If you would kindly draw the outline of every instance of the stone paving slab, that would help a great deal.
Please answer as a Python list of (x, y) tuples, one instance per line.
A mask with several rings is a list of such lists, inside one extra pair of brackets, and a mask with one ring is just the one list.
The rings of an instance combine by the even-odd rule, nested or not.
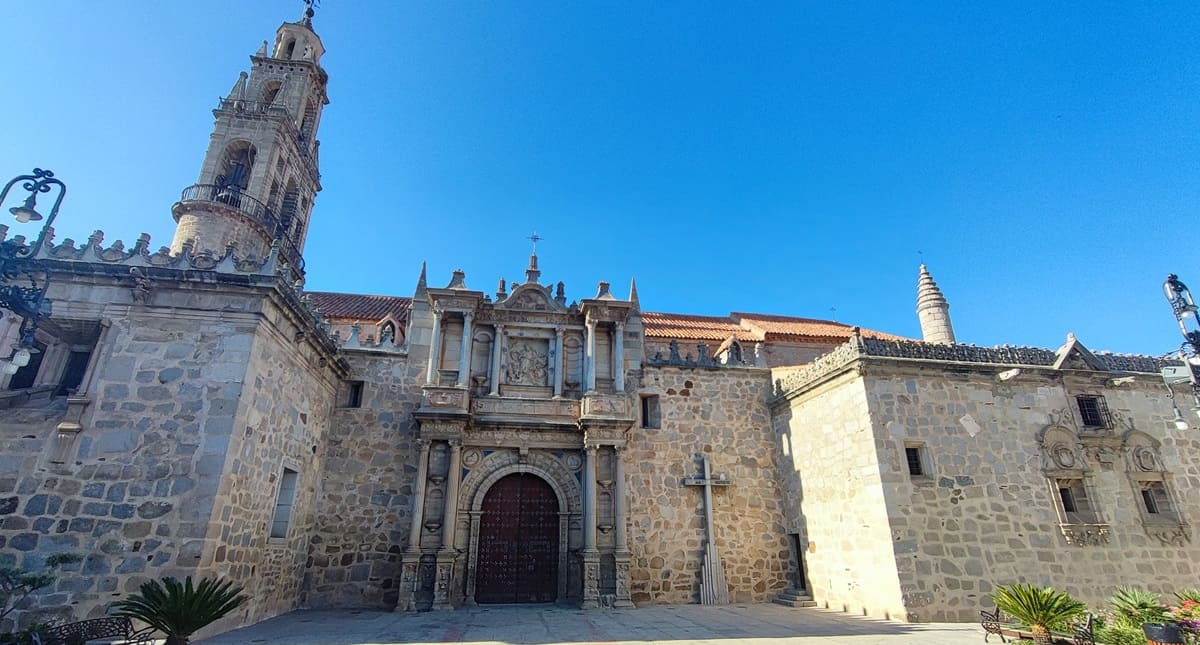
[(696, 605), (647, 607), (627, 610), (587, 611), (550, 605), (496, 606), (475, 607), (448, 612), (414, 614), (348, 610), (296, 611), (248, 627), (194, 642), (198, 645), (244, 645), (262, 643), (277, 645), (373, 645), (435, 643), (519, 644), (592, 643), (658, 643), (720, 645), (809, 645), (817, 641), (838, 645), (957, 645), (980, 640), (983, 631), (975, 624), (908, 624), (860, 617), (828, 610), (792, 608), (769, 604), (710, 607)]

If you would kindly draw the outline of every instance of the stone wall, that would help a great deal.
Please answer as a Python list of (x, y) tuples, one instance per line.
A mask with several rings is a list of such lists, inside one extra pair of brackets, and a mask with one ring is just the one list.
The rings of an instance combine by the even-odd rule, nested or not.
[(660, 396), (661, 428), (633, 428), (628, 443), (626, 481), (629, 492), (629, 545), (631, 553), (631, 595), (636, 604), (694, 603), (699, 601), (700, 566), (703, 560), (704, 517), (702, 489), (682, 485), (682, 478), (699, 474), (698, 453), (710, 456), (714, 473), (725, 473), (733, 485), (714, 489), (714, 524), (732, 601), (763, 603), (788, 586), (788, 548), (783, 528), (784, 517), (776, 475), (775, 455), (766, 400), (771, 390), (767, 371), (747, 368), (691, 369), (672, 367), (646, 367), (643, 372), (640, 393)]
[(868, 396), (859, 377), (850, 374), (775, 405), (773, 423), (780, 453), (779, 477), (784, 488), (789, 532), (799, 535), (811, 594), (818, 605), (865, 615), (903, 619), (909, 618), (902, 601), (889, 528), (888, 511), (882, 491), (880, 469), (867, 402)]
[(364, 382), (361, 408), (335, 408), (332, 427), (324, 447), (324, 470), (319, 486), (318, 507), (310, 542), (302, 604), (313, 607), (348, 606), (390, 609), (396, 606), (400, 551), (408, 542), (418, 451), (412, 413), (420, 403), (423, 364), (411, 370), (406, 356), (361, 352), (347, 354), (352, 367), (351, 378)]
[(108, 603), (134, 591), (147, 578), (192, 573), (202, 557), (208, 524), (254, 332), (254, 323), (239, 314), (206, 313), (195, 317), (177, 311), (171, 316), (144, 312), (115, 316), (98, 369), (73, 459), (59, 473), (48, 470), (48, 443), (64, 411), (61, 398), (43, 414), (34, 409), (6, 411), (0, 426), (0, 515), (0, 557), (35, 571), (47, 555), (64, 551), (86, 555), (82, 563), (68, 567), (53, 593), (38, 600), (41, 609), (76, 618), (102, 616)]
[[(243, 585), (251, 600), (240, 610), (242, 617), (228, 625), (254, 622), (294, 609), (299, 602), (316, 506), (316, 497), (322, 474), (336, 384), (319, 357), (306, 352), (283, 320), (275, 320), (284, 313), (267, 303), (263, 316), (271, 323), (258, 326), (246, 362), (247, 367), (232, 433), (218, 436), (210, 427), (208, 440), (216, 445), (224, 435), (228, 444), (220, 471), (200, 475), (218, 474), (221, 481), (205, 537), (205, 547), (200, 563), (202, 572), (219, 574)], [(299, 474), (286, 537), (271, 537), (271, 525), (279, 496), (281, 476), (285, 467)]]
[[(84, 561), (66, 568), (52, 591), (35, 599), (38, 610), (77, 620), (104, 614), (108, 604), (136, 590), (146, 579), (221, 574), (247, 586), (253, 600), (223, 624), (228, 626), (278, 613), (296, 606), (305, 549), (303, 521), (317, 473), (313, 449), (326, 431), (335, 378), (315, 347), (296, 334), (296, 322), (269, 288), (215, 288), (211, 282), (154, 282), (146, 304), (133, 304), (131, 289), (99, 274), (59, 279), (48, 296), (56, 302), (54, 324), (68, 327), (106, 319), (112, 324), (96, 348), (95, 370), (85, 381), (87, 403), (79, 420), (83, 430), (71, 443), (55, 440), (57, 423), (73, 418), (64, 399), (3, 411), (0, 426), (0, 559), (36, 571), (48, 554), (64, 552), (84, 554)], [(305, 473), (292, 542), (275, 551), (268, 550), (266, 529), (275, 505), (274, 482), (284, 457)], [(50, 456), (61, 453), (67, 457), (62, 464), (51, 463)]]
[[(865, 385), (874, 426), (898, 569), (911, 619), (973, 621), (996, 585), (1021, 582), (1055, 586), (1098, 608), (1117, 586), (1131, 586), (1164, 594), (1195, 585), (1200, 548), (1194, 538), (1174, 537), (1169, 526), (1146, 514), (1135, 478), (1158, 477), (1159, 466), (1184, 522), (1194, 522), (1200, 503), (1200, 442), (1194, 429), (1176, 430), (1169, 402), (1158, 375), (1142, 375), (1119, 387), (1110, 386), (1111, 373), (1025, 369), (1007, 381), (996, 378), (1000, 368), (982, 368), (948, 377), (937, 363), (922, 367), (877, 361), (869, 365)], [(1079, 531), (1070, 542), (1063, 532), (1055, 474), (1082, 474), (1101, 529), (1089, 535)], [(1085, 428), (1075, 398), (1079, 394), (1104, 396), (1113, 418), (1112, 428)], [(931, 472), (927, 477), (910, 477), (905, 458), (905, 444), (923, 446)], [(1038, 437), (1050, 431), (1071, 438), (1049, 455)], [(1143, 447), (1158, 455), (1149, 462), (1140, 454)]]

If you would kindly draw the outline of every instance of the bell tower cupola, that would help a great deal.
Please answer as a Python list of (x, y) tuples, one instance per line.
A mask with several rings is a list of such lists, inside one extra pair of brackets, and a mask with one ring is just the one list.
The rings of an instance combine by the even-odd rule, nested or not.
[(302, 253), (315, 197), (321, 189), (319, 167), (319, 142), (316, 137), (324, 106), (329, 102), (326, 94), (327, 76), (319, 63), (325, 49), (312, 24), (312, 0), (307, 0), (304, 15), (298, 22), (285, 22), (278, 28), (273, 46), (265, 42), (251, 58), (250, 73), (241, 72), (228, 96), (220, 100), (214, 112), (215, 124), (197, 183), (185, 189), (172, 210), (177, 226), (171, 249), (176, 253), (224, 255), (231, 245), (238, 258), (262, 261), (278, 243), (280, 262), (290, 268), (292, 279), (301, 280), (304, 274)]

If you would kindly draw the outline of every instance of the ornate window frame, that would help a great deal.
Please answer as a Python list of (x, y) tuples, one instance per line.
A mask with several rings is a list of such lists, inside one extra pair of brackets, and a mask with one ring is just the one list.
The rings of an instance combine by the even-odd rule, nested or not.
[[(1043, 473), (1047, 479), (1048, 490), (1058, 517), (1060, 530), (1067, 544), (1078, 546), (1105, 545), (1109, 543), (1110, 527), (1097, 504), (1091, 477), (1093, 472), (1085, 458), (1083, 446), (1076, 432), (1066, 426), (1056, 424), (1044, 428), (1038, 435), (1041, 452)], [(1074, 503), (1085, 502), (1087, 506), (1086, 510), (1068, 511), (1062, 490), (1064, 481), (1075, 494)]]
[[(1152, 436), (1138, 430), (1130, 430), (1123, 435), (1126, 472), (1140, 520), (1146, 532), (1164, 545), (1183, 546), (1191, 540), (1190, 529), (1182, 513), (1182, 507), (1174, 490), (1172, 474), (1167, 471), (1161, 457), (1160, 442)], [(1167, 502), (1168, 509), (1151, 512), (1144, 500), (1143, 491), (1155, 485), (1160, 488)]]

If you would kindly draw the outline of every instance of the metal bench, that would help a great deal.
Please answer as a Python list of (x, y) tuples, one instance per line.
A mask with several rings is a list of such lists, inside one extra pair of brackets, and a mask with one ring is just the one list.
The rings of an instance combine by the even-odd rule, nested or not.
[(82, 645), (90, 641), (103, 638), (117, 639), (117, 642), (135, 644), (148, 644), (154, 641), (152, 636), (154, 629), (150, 627), (135, 631), (131, 619), (123, 617), (101, 617), (55, 626), (47, 631), (46, 637), (42, 641), (43, 645)]
[[(991, 612), (984, 610), (980, 610), (980, 623), (985, 632), (985, 643), (992, 634), (1000, 636), (1002, 642), (1007, 642), (1006, 636), (1018, 639), (1033, 639), (1032, 631), (1017, 625), (1006, 622), (1002, 613), (998, 608)], [(1086, 620), (1082, 620), (1071, 625), (1069, 632), (1051, 632), (1052, 641), (1061, 645), (1096, 645), (1094, 630), (1095, 616), (1088, 614)]]

